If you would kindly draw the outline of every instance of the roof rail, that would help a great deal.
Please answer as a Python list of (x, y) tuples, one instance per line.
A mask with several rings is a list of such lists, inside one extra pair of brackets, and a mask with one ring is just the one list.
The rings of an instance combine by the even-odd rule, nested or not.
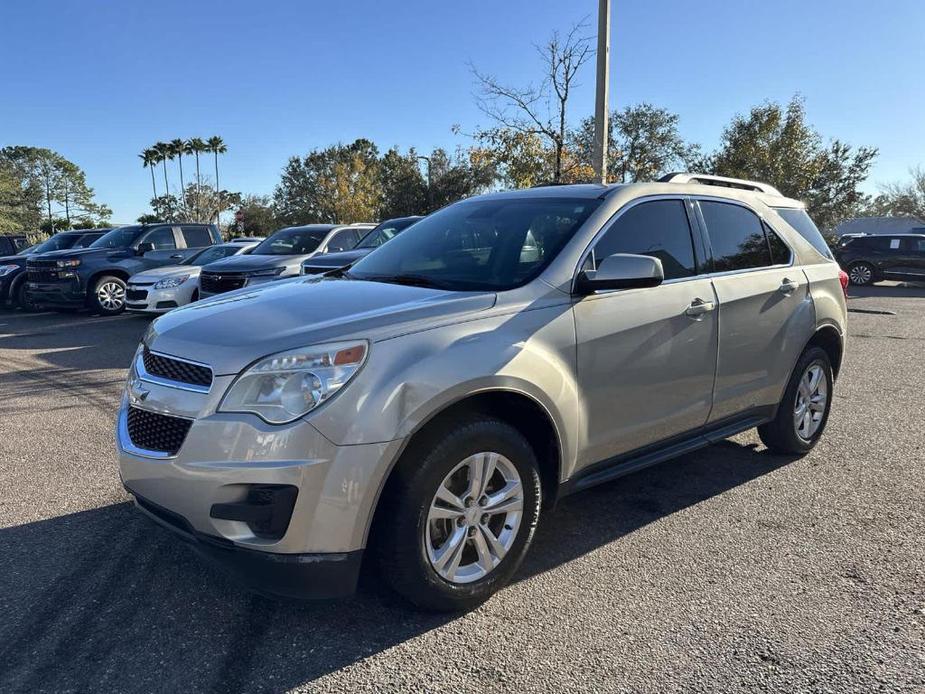
[(658, 182), (671, 183), (694, 183), (747, 190), (772, 195), (783, 196), (778, 190), (769, 184), (748, 180), (712, 175), (682, 172), (666, 173)]

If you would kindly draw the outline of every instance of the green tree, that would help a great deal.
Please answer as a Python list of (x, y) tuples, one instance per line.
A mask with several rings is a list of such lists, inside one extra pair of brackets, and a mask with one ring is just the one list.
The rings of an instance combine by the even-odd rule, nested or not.
[(178, 160), (180, 180), (181, 185), (180, 187), (181, 191), (186, 189), (184, 178), (182, 163), (182, 157), (186, 149), (186, 144), (184, 140), (177, 138), (170, 141), (169, 143), (171, 158), (176, 157)]
[(921, 167), (916, 167), (910, 170), (911, 181), (892, 183), (882, 186), (882, 192), (875, 197), (863, 211), (865, 215), (877, 216), (913, 217), (925, 221), (925, 170)]
[(211, 136), (206, 142), (207, 149), (214, 155), (215, 179), (215, 190), (219, 190), (219, 180), (218, 157), (219, 154), (223, 154), (227, 152), (227, 147), (220, 136)]
[(434, 150), (428, 158), (428, 188), (426, 212), (430, 212), (461, 199), (484, 192), (492, 185), (495, 179), (495, 170), (493, 166), (476, 161), (465, 151), (458, 151), (455, 157), (450, 157), (445, 150), (439, 148)]
[(490, 131), (499, 129), (538, 138), (552, 154), (551, 182), (560, 183), (567, 177), (569, 166), (567, 158), (568, 118), (569, 101), (580, 69), (594, 55), (589, 38), (582, 35), (586, 27), (580, 24), (575, 26), (563, 37), (556, 31), (543, 46), (537, 48), (543, 64), (543, 73), (541, 82), (523, 87), (510, 86), (470, 65), (478, 87), (477, 105), (495, 124), (492, 128), (477, 130), (475, 136), (477, 140), (490, 140), (499, 134)]
[(275, 212), (270, 196), (244, 195), (235, 217), (240, 216), (240, 220), (235, 224), (235, 231), (240, 234), (252, 236), (267, 236), (277, 229), (279, 225), (276, 220)]
[(427, 207), (427, 184), (421, 170), (419, 157), (413, 148), (406, 154), (401, 154), (399, 150), (393, 147), (379, 161), (379, 183), (382, 193), (382, 201), (378, 218), (382, 220), (397, 217), (414, 215), (423, 213)]
[[(143, 168), (147, 168), (150, 170), (153, 195), (153, 199), (157, 198), (156, 180), (155, 179), (154, 169), (158, 161), (158, 153), (152, 148), (145, 148), (138, 156), (142, 161)], [(157, 211), (158, 210), (154, 210), (156, 215)]]
[(878, 149), (864, 146), (854, 148), (834, 138), (826, 145), (818, 132), (807, 123), (802, 99), (795, 96), (786, 107), (770, 102), (754, 107), (748, 116), (736, 116), (723, 132), (719, 149), (701, 162), (701, 166), (707, 173), (765, 181), (777, 187), (784, 195), (805, 201), (819, 228), (832, 229), (840, 221), (856, 214), (867, 198), (859, 188), (866, 179)]
[[(151, 147), (156, 154), (157, 163), (163, 164), (163, 169), (165, 192), (160, 200), (169, 203), (170, 199), (170, 190), (169, 186), (166, 162), (170, 156), (170, 144), (163, 142), (157, 142)], [(161, 212), (166, 216), (170, 214), (170, 207), (165, 208), (161, 208)]]
[[(524, 132), (506, 127), (496, 127), (480, 130), (475, 133), (476, 144), (470, 151), (471, 161), (478, 166), (491, 168), (503, 188), (524, 188), (551, 182), (555, 176), (555, 151), (549, 148), (541, 137), (535, 133)], [(570, 175), (573, 166), (566, 167)]]
[(37, 183), (27, 178), (15, 163), (2, 154), (4, 150), (0, 150), (0, 231), (30, 231), (38, 228), (41, 222), (41, 190)]
[[(63, 206), (67, 228), (86, 228), (100, 222), (108, 220), (112, 213), (110, 207), (96, 202), (94, 198), (94, 190), (87, 185), (85, 173), (75, 164), (62, 158), (57, 163), (57, 177), (56, 200)], [(77, 222), (78, 226), (74, 227), (73, 222)]]
[[(678, 130), (679, 116), (647, 102), (612, 112), (609, 119), (608, 154), (608, 179), (619, 182), (655, 181), (659, 176), (674, 169), (687, 168), (700, 156), (699, 147), (685, 142)], [(594, 134), (594, 118), (585, 118), (572, 136), (572, 142), (576, 155), (588, 170), (592, 169), (592, 157)]]
[[(185, 147), (185, 153), (191, 154), (195, 157), (196, 173), (197, 189), (201, 194), (202, 182), (200, 171), (200, 162), (199, 155), (208, 151), (207, 143), (200, 138), (196, 137), (187, 141)], [(198, 203), (197, 204), (197, 219), (199, 218)]]

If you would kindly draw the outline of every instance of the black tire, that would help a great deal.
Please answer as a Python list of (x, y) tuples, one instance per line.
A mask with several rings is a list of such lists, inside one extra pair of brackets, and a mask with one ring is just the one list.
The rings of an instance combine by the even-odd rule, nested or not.
[(125, 309), (125, 301), (126, 283), (121, 278), (114, 276), (101, 276), (94, 283), (88, 298), (88, 306), (93, 313), (105, 316), (111, 316), (121, 314)]
[[(806, 349), (800, 358), (791, 376), (774, 420), (757, 428), (761, 441), (774, 452), (789, 454), (804, 455), (814, 447), (824, 432), (833, 399), (833, 379), (831, 363), (828, 355), (823, 349), (814, 346)], [(817, 427), (809, 437), (805, 438), (798, 433), (795, 417), (801, 380), (810, 368), (816, 366), (820, 366), (825, 379), (826, 401)]]
[(31, 298), (28, 293), (26, 282), (21, 282), (15, 290), (14, 306), (25, 312), (30, 312), (38, 310), (38, 306)]
[[(424, 443), (413, 444), (403, 456), (391, 478), (377, 518), (380, 527), (373, 527), (373, 548), (380, 574), (395, 591), (420, 608), (444, 612), (466, 611), (477, 607), (509, 582), (526, 554), (539, 519), (541, 500), (541, 485), (535, 453), (521, 433), (502, 421), (481, 416), (472, 416), (443, 429)], [(427, 555), (424, 542), (430, 507), (438, 488), (457, 465), (471, 455), (486, 451), (498, 452), (516, 468), (523, 488), (523, 514), (511, 546), (498, 564), (482, 578), (469, 583), (453, 583), (438, 575)]]
[(198, 301), (200, 297), (199, 296), (199, 291), (197, 288), (193, 293), (191, 297), (190, 303), (192, 303)]
[(849, 280), (851, 284), (858, 286), (867, 286), (872, 284), (878, 280), (876, 268), (868, 262), (860, 261), (851, 264), (848, 269)]

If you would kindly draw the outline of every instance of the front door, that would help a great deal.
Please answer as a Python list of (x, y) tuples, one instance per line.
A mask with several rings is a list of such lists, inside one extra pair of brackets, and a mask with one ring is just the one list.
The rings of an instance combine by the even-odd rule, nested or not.
[(589, 252), (582, 269), (594, 269), (602, 258), (617, 253), (645, 254), (661, 259), (666, 282), (653, 288), (605, 291), (581, 298), (574, 305), (577, 340), (577, 371), (587, 414), (584, 426), (586, 439), (579, 466), (590, 465), (698, 428), (706, 423), (710, 411), (717, 347), (717, 304), (710, 279), (700, 276), (685, 202), (681, 199), (657, 199), (638, 203), (622, 210)]

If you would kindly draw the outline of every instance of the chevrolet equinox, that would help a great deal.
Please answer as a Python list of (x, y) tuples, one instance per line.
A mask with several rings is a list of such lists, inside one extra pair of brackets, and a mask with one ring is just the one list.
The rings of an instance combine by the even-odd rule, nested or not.
[(333, 597), (353, 593), (362, 564), (370, 563), (398, 593), (425, 609), (460, 610), (474, 607), (509, 582), (527, 551), (542, 512), (557, 499), (754, 427), (770, 450), (799, 456), (812, 449), (825, 429), (846, 337), (845, 277), (802, 205), (765, 184), (692, 174), (671, 174), (658, 183), (543, 187), (471, 197), (431, 214), (347, 269), (248, 287), (178, 309), (152, 322), (133, 360), (116, 427), (122, 480), (141, 510), (264, 593), (293, 597)]

